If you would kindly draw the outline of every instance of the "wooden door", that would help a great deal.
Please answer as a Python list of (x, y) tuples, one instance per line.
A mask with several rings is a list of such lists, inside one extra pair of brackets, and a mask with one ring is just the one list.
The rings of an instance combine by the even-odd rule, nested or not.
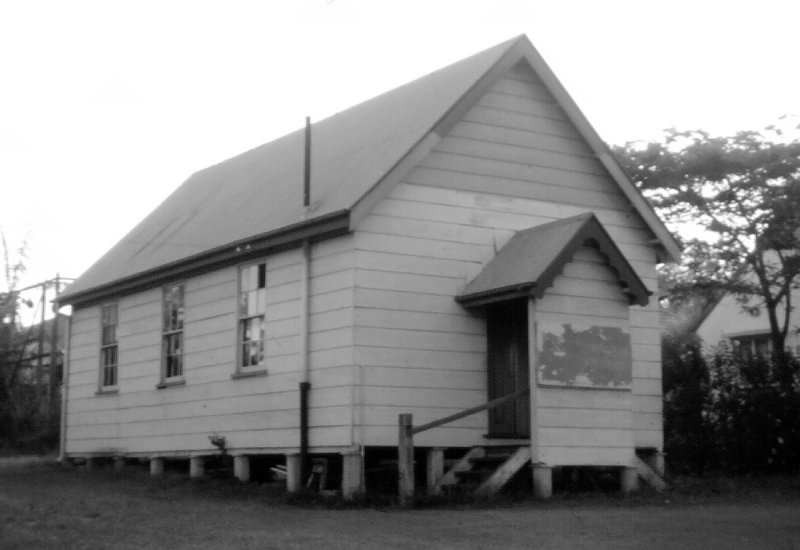
[[(529, 386), (528, 335), (527, 300), (516, 300), (491, 306), (487, 310), (488, 364), (488, 399), (490, 400), (514, 393)], [(530, 398), (526, 395), (489, 411), (489, 437), (530, 438)]]

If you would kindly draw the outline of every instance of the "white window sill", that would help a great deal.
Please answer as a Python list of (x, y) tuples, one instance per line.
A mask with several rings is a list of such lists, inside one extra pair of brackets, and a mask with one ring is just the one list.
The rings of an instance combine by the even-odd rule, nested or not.
[(156, 385), (156, 389), (161, 389), (174, 386), (181, 386), (186, 384), (185, 378), (173, 378), (162, 381)]
[(231, 377), (233, 379), (237, 379), (257, 377), (266, 376), (268, 372), (266, 369), (260, 369), (258, 370), (254, 370), (240, 371), (232, 374)]

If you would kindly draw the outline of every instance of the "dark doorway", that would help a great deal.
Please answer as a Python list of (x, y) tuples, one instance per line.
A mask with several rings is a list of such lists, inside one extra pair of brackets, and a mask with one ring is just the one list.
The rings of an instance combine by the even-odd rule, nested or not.
[[(487, 311), (488, 363), (488, 398), (490, 401), (529, 387), (528, 324), (527, 300), (515, 300), (490, 306)], [(526, 395), (489, 411), (489, 437), (501, 438), (530, 438), (530, 397)]]

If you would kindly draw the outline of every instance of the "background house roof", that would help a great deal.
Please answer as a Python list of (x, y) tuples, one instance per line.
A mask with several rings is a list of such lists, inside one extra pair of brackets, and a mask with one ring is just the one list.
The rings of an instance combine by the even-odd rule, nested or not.
[(629, 297), (631, 302), (643, 306), (648, 303), (650, 293), (594, 215), (587, 213), (517, 232), (509, 241), (471, 282), (465, 288), (457, 298), (460, 303), (469, 306), (475, 306), (529, 296), (541, 298), (561, 272), (565, 264), (570, 261), (579, 247), (588, 245), (595, 247), (607, 258), (609, 267), (617, 273), (622, 289)]
[[(499, 75), (495, 69), (526, 59), (540, 76), (647, 223), (669, 254), (675, 257), (677, 245), (667, 230), (608, 154), (607, 150), (526, 37), (521, 35), (312, 125), (311, 205), (307, 208), (302, 205), (304, 134), (302, 129), (194, 174), (63, 293), (60, 303), (76, 303), (118, 292), (143, 279), (155, 284), (159, 277), (181, 276), (180, 269), (195, 261), (225, 254), (227, 259), (238, 257), (233, 253), (253, 242), (304, 228), (323, 227), (330, 232), (347, 226), (349, 212), (396, 166), (428, 136), (469, 101), (484, 81)], [(322, 228), (306, 231), (305, 236), (322, 233)], [(325, 225), (320, 223), (335, 218), (344, 222)]]

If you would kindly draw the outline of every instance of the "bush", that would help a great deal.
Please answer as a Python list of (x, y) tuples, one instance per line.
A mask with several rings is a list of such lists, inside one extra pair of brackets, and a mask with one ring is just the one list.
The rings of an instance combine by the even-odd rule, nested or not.
[(679, 473), (702, 474), (710, 470), (731, 474), (795, 472), (800, 468), (800, 363), (792, 357), (786, 365), (777, 365), (768, 358), (747, 357), (726, 346), (720, 346), (707, 356), (702, 355), (697, 341), (664, 339), (665, 448), (671, 469)]
[(666, 335), (663, 344), (664, 426), (665, 440), (665, 448), (671, 469), (679, 473), (688, 473), (702, 475), (709, 467), (713, 467), (714, 459), (710, 440), (711, 436), (706, 416), (710, 406), (710, 396), (709, 371), (699, 343), (695, 340), (689, 339), (682, 340)]

